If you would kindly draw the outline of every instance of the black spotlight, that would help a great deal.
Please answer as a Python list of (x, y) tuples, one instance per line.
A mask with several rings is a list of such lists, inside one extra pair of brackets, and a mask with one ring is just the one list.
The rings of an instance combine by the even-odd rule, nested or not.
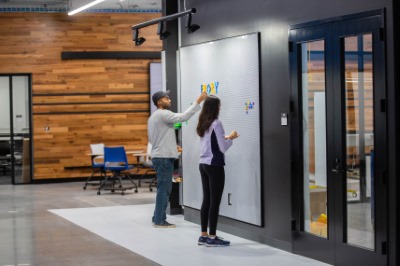
[(164, 26), (164, 24), (162, 20), (160, 23), (159, 21), (157, 33), (160, 37), (160, 40), (165, 40), (170, 34), (170, 32), (166, 31), (163, 30)]
[(192, 33), (198, 30), (199, 28), (200, 30), (200, 26), (196, 24), (193, 24), (188, 27), (188, 32), (191, 33)]
[(145, 42), (147, 40), (143, 37), (139, 37), (136, 41), (135, 39), (135, 45), (138, 46), (139, 46)]
[(189, 16), (187, 24), (188, 33), (192, 33), (198, 30), (199, 28), (200, 30), (200, 26), (196, 24), (193, 24), (191, 23), (192, 17), (190, 13)]
[(142, 37), (139, 37), (139, 31), (137, 28), (134, 33), (134, 35), (133, 40), (135, 41), (135, 45), (138, 46), (139, 46), (144, 43), (146, 39)]

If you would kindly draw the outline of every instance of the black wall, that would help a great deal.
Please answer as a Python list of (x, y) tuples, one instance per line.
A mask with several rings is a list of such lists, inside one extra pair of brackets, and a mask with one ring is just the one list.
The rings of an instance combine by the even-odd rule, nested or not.
[[(166, 31), (170, 32), (170, 36), (165, 40), (163, 42), (163, 47), (165, 51), (165, 55), (166, 67), (165, 71), (166, 77), (166, 86), (167, 90), (170, 90), (170, 96), (172, 100), (171, 105), (171, 110), (177, 112), (177, 83), (176, 52), (178, 49), (178, 20), (171, 20), (166, 23)], [(178, 12), (178, 1), (164, 1), (162, 2), (163, 8), (163, 16), (174, 14)]]
[[(396, 181), (396, 159), (395, 102), (393, 26), (392, 0), (339, 0), (335, 1), (321, 0), (216, 0), (178, 0), (180, 5), (180, 11), (191, 8), (196, 8), (197, 12), (193, 16), (192, 22), (200, 25), (201, 29), (192, 34), (187, 34), (185, 28), (186, 18), (181, 19), (181, 46), (185, 46), (260, 31), (261, 69), (262, 128), (263, 199), (264, 227), (258, 227), (221, 217), (219, 228), (232, 233), (286, 250), (291, 250), (292, 241), (291, 234), (291, 200), (290, 143), (290, 127), (280, 126), (280, 113), (289, 113), (290, 93), (290, 82), (288, 42), (288, 26), (323, 19), (380, 9), (386, 9), (387, 66), (388, 104), (388, 128), (389, 158), (394, 159), (388, 164), (389, 188), (390, 205), (389, 210), (389, 235), (395, 235), (396, 219), (396, 198), (395, 193), (398, 188)], [(198, 211), (185, 208), (185, 219), (198, 222)], [(396, 237), (390, 237), (389, 250), (392, 260), (396, 251)], [(167, 61), (167, 69), (171, 65)]]

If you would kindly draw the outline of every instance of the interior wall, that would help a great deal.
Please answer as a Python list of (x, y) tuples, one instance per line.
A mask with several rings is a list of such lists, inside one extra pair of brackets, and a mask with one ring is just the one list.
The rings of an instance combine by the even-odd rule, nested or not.
[(149, 115), (149, 63), (161, 61), (157, 59), (129, 59), (61, 60), (61, 53), (68, 51), (79, 52), (88, 51), (128, 51), (132, 52), (153, 51), (159, 52), (163, 46), (156, 33), (157, 25), (144, 28), (140, 32), (146, 39), (146, 44), (138, 47), (133, 44), (131, 26), (152, 19), (160, 17), (161, 13), (82, 13), (71, 17), (64, 13), (2, 13), (0, 17), (0, 73), (32, 73), (34, 161), (34, 179), (74, 178), (90, 175), (90, 143), (103, 143), (107, 145), (124, 145), (126, 149), (146, 149), (147, 141), (147, 119)]
[[(288, 26), (312, 21), (385, 8), (387, 17), (386, 27), (388, 62), (388, 68), (393, 68), (393, 42), (392, 38), (393, 24), (392, 9), (390, 0), (323, 1), (307, 0), (298, 1), (262, 0), (243, 1), (239, 0), (194, 0), (190, 1), (180, 0), (180, 10), (192, 8), (196, 8), (197, 12), (193, 16), (192, 22), (200, 25), (201, 29), (192, 34), (187, 34), (184, 28), (186, 20), (182, 18), (181, 45), (186, 46), (253, 32), (260, 32), (261, 84), (262, 124), (262, 170), (263, 212), (264, 226), (258, 227), (221, 217), (219, 228), (244, 237), (269, 244), (287, 250), (291, 250), (291, 215), (292, 201), (290, 161), (290, 88), (288, 33)], [(185, 208), (185, 219), (199, 222), (198, 211), (190, 208)], [(281, 113), (289, 113), (289, 126), (280, 126)], [(394, 92), (393, 73), (388, 72), (388, 86), (389, 94)], [(390, 180), (395, 178), (395, 172), (392, 168)]]
[[(391, 232), (389, 240), (389, 251), (391, 255), (389, 257), (389, 265), (396, 265), (396, 262), (400, 261), (400, 253), (397, 252), (400, 245), (400, 232), (399, 228), (400, 214), (398, 210), (399, 197), (400, 183), (397, 177), (400, 164), (400, 155), (399, 157), (400, 144), (399, 139), (400, 125), (399, 121), (400, 117), (400, 95), (399, 91), (394, 89), (399, 87), (400, 83), (400, 53), (398, 49), (394, 49), (393, 54), (387, 58), (388, 62), (388, 67), (387, 71), (389, 77), (394, 77), (393, 86), (388, 92), (388, 98), (390, 99), (388, 107), (389, 113), (390, 130), (388, 138), (390, 144), (389, 151), (389, 156), (391, 164), (389, 164), (389, 201), (389, 232)], [(392, 42), (387, 48), (399, 47), (400, 43), (400, 18), (398, 14), (400, 14), (400, 5), (399, 1), (393, 1), (393, 14), (392, 18), (393, 26), (393, 37), (390, 33), (387, 38)], [(389, 82), (391, 82), (391, 78), (388, 78)]]

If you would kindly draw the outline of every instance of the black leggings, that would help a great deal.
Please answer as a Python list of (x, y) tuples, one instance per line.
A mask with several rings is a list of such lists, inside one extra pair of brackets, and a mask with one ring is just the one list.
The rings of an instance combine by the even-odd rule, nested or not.
[(202, 232), (207, 232), (207, 225), (209, 225), (209, 235), (216, 235), (216, 231), (218, 220), (219, 212), (219, 208), (224, 187), (225, 181), (225, 174), (223, 166), (213, 166), (204, 164), (200, 164), (199, 167), (202, 180), (203, 196), (203, 200), (200, 213), (201, 217), (201, 228)]

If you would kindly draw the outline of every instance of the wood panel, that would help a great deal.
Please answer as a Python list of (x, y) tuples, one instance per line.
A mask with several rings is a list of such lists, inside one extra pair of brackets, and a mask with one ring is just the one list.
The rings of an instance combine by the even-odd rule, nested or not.
[[(90, 157), (86, 155), (90, 150), (90, 143), (103, 143), (107, 145), (124, 145), (126, 149), (147, 149), (147, 121), (149, 114), (149, 64), (160, 59), (87, 59), (61, 60), (61, 53), (66, 51), (70, 52), (101, 51), (160, 52), (163, 45), (156, 34), (157, 25), (143, 28), (139, 34), (147, 39), (142, 46), (136, 47), (132, 40), (131, 26), (161, 16), (161, 14), (147, 13), (133, 13), (125, 14), (111, 13), (103, 14), (85, 13), (72, 17), (62, 13), (30, 13), (3, 13), (0, 17), (0, 73), (32, 73), (33, 113), (34, 179), (72, 178), (90, 175), (91, 169), (82, 167), (90, 165)], [(135, 158), (129, 158), (131, 162), (135, 162)]]
[(113, 95), (105, 93), (105, 94), (91, 94), (77, 95), (50, 95), (42, 96), (38, 95), (33, 98), (33, 105), (46, 105), (62, 103), (106, 103), (104, 102), (111, 103), (137, 102), (141, 103), (144, 102), (148, 103), (150, 99), (149, 94), (117, 94)]
[[(147, 120), (150, 113), (134, 113), (132, 114), (87, 114), (65, 115), (41, 115), (35, 116), (34, 148), (35, 168), (36, 175), (45, 178), (54, 178), (54, 172), (63, 176), (61, 177), (75, 177), (82, 176), (81, 173), (68, 168), (77, 168), (90, 165), (90, 156), (86, 155), (90, 152), (90, 143), (103, 143), (108, 146), (117, 146), (122, 145), (128, 150), (137, 150), (146, 148), (147, 138)], [(129, 158), (134, 162), (133, 158)]]
[(92, 104), (94, 103), (88, 104), (66, 104), (60, 103), (56, 105), (49, 105), (33, 106), (33, 111), (34, 115), (42, 114), (61, 113), (86, 113), (84, 112), (91, 113), (102, 113), (113, 112), (148, 112), (149, 108), (149, 103), (129, 103), (107, 104)]

